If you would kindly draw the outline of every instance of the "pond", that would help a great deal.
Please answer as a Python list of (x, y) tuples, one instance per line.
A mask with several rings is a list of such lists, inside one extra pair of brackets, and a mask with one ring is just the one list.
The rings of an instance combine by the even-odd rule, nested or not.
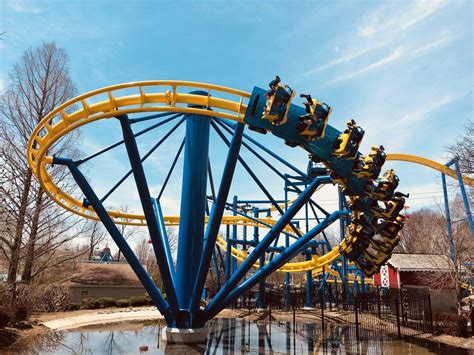
[[(329, 354), (461, 354), (468, 354), (468, 351), (429, 342), (399, 340), (390, 335), (376, 334), (361, 330), (357, 341), (355, 328), (351, 326), (327, 324), (323, 330), (320, 323), (296, 323), (279, 321), (259, 323), (241, 319), (231, 319), (219, 318), (208, 322), (209, 336), (206, 344), (192, 345), (183, 345), (167, 344), (161, 340), (161, 334), (165, 325), (161, 323), (123, 323), (86, 327), (64, 332), (50, 332), (33, 340), (21, 349), (15, 349), (19, 352), (39, 354), (182, 354), (230, 354), (239, 353), (304, 354), (308, 353)], [(147, 351), (139, 350), (148, 347)]]

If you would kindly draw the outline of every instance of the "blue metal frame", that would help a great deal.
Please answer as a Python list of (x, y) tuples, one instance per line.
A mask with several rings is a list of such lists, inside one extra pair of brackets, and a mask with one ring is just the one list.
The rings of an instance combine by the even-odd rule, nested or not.
[[(307, 189), (302, 192), (294, 202), (275, 224), (255, 248), (242, 263), (239, 267), (226, 283), (219, 291), (205, 309), (208, 314), (212, 314), (221, 305), (224, 299), (242, 278), (245, 274), (266, 250), (296, 214), (304, 204), (312, 195), (318, 186), (322, 183), (329, 181), (332, 179), (328, 176), (320, 177), (314, 179)], [(294, 242), (298, 243), (303, 237)], [(283, 253), (279, 255), (280, 257)]]
[(95, 211), (114, 241), (117, 245), (135, 273), (142, 283), (158, 309), (164, 316), (167, 323), (173, 325), (174, 321), (171, 305), (165, 299), (132, 250), (109, 215), (90, 185), (73, 160), (59, 157), (53, 157), (53, 164), (64, 165), (68, 167), (75, 181)]
[[(193, 300), (193, 285), (198, 275), (198, 270), (203, 251), (204, 223), (206, 202), (207, 176), (209, 141), (209, 117), (197, 115), (189, 115), (186, 124), (186, 136), (183, 173), (180, 216), (176, 277), (176, 289), (181, 309), (185, 310), (191, 315), (183, 326), (192, 328), (193, 322), (191, 304)], [(200, 288), (198, 296), (203, 292)], [(211, 255), (207, 258), (210, 262)]]
[[(350, 213), (346, 210), (344, 196), (340, 195), (340, 210), (330, 214), (311, 198), (319, 185), (331, 182), (330, 176), (311, 177), (244, 133), (244, 123), (231, 124), (227, 120), (198, 115), (186, 115), (141, 158), (135, 138), (184, 114), (160, 113), (149, 116), (131, 119), (125, 115), (117, 116), (122, 128), (123, 140), (76, 162), (69, 159), (55, 158), (54, 162), (68, 167), (85, 196), (85, 205), (91, 204), (151, 296), (157, 307), (165, 316), (168, 325), (180, 328), (190, 328), (202, 326), (222, 309), (234, 301), (253, 286), (259, 284), (257, 308), (265, 308), (265, 278), (300, 252), (305, 252), (308, 261), (320, 246), (322, 251), (331, 247), (323, 230), (337, 219)], [(104, 208), (103, 203), (130, 174), (133, 174), (166, 293), (166, 300), (148, 275)], [(79, 170), (79, 165), (124, 143), (131, 166), (130, 170), (100, 201)], [(238, 225), (226, 226), (227, 253), (224, 261), (220, 250), (216, 248), (216, 240), (225, 210), (257, 221), (261, 212), (271, 216), (270, 208), (255, 208), (253, 217), (239, 211), (239, 203), (245, 201), (249, 203), (269, 203), (281, 214), (281, 218), (272, 226), (259, 221), (263, 225), (270, 227), (262, 239), (259, 235), (259, 226), (254, 226), (254, 241), (247, 240), (247, 226), (243, 227), (243, 240), (238, 239)], [(186, 135), (175, 156), (157, 198), (151, 198), (144, 169), (143, 162), (186, 120)], [(175, 268), (166, 230), (160, 200), (184, 148), (184, 158), (177, 260)], [(285, 200), (276, 200), (239, 153), (242, 145), (254, 156), (285, 182)], [(227, 201), (237, 162), (241, 164), (268, 200), (239, 200), (235, 195), (231, 204)], [(217, 196), (215, 191), (209, 155), (210, 126), (229, 148)], [(200, 302), (212, 261), (220, 288), (220, 274), (218, 258), (225, 267), (226, 281), (204, 310), (200, 310)], [(338, 158), (328, 155), (325, 148), (323, 159), (336, 166), (334, 172), (345, 176), (354, 191), (362, 190), (362, 183), (352, 175), (352, 162), (344, 161), (336, 164)], [(261, 122), (260, 114), (255, 115), (248, 110), (245, 114), (245, 124), (260, 124), (262, 129), (271, 130), (277, 136), (285, 138), (285, 128)], [(240, 246), (245, 250), (249, 245), (255, 248), (237, 268), (237, 261), (231, 256), (231, 248)], [(168, 116), (172, 116), (137, 133), (133, 133), (131, 124)], [(298, 174), (294, 176), (283, 173), (266, 159), (255, 146)], [(316, 143), (303, 141), (291, 131), (289, 137), (310, 152), (319, 149)], [(329, 126), (321, 145), (331, 145), (340, 132)], [(311, 295), (313, 283), (310, 270), (307, 274), (307, 307), (314, 307)], [(296, 122), (303, 109), (292, 105), (292, 125)], [(285, 302), (289, 307), (289, 273), (285, 277)], [(258, 259), (261, 267), (247, 279), (247, 273)], [(208, 178), (212, 195), (212, 208), (208, 205), (207, 188)], [(347, 281), (348, 268), (344, 258), (342, 268), (343, 280)], [(300, 194), (289, 207), (288, 196), (289, 192)], [(278, 244), (281, 233), (285, 235), (285, 247)], [(294, 218), (304, 205), (304, 218)], [(208, 96), (209, 92), (195, 91), (190, 94)], [(304, 220), (305, 234), (299, 230), (300, 220)], [(312, 241), (320, 232), (325, 241)], [(316, 208), (326, 216), (324, 220), (319, 219)], [(315, 227), (310, 228), (309, 219), (319, 222)], [(341, 219), (341, 238), (344, 238), (344, 221)], [(232, 136), (231, 142), (218, 126)], [(284, 228), (291, 226), (295, 234), (290, 234)], [(204, 224), (206, 212), (209, 218), (206, 228)], [(255, 88), (253, 93), (263, 93), (262, 89)], [(313, 213), (315, 218), (309, 218), (309, 208)], [(260, 100), (257, 107), (259, 112), (262, 104)], [(285, 203), (285, 210), (280, 205), (281, 201)], [(463, 184), (460, 191), (465, 196)], [(291, 245), (290, 237), (296, 239)], [(323, 285), (328, 276), (324, 274)], [(472, 216), (469, 220), (472, 230)], [(266, 253), (271, 253), (267, 261)], [(256, 98), (254, 94), (249, 103)]]
[(210, 256), (214, 249), (226, 203), (235, 169), (242, 139), (244, 128), (244, 124), (238, 124), (235, 131), (227, 157), (218, 193), (213, 205), (210, 215), (206, 230), (204, 249), (202, 258), (198, 268), (197, 277), (194, 286), (194, 295), (192, 301), (192, 309), (197, 309), (199, 304), (199, 300), (198, 296), (201, 292), (204, 286), (210, 262)]
[(147, 222), (147, 226), (157, 260), (160, 273), (162, 277), (168, 301), (174, 313), (178, 313), (179, 309), (179, 305), (175, 289), (176, 285), (172, 272), (173, 266), (169, 264), (166, 248), (162, 240), (167, 237), (161, 235), (159, 224), (163, 223), (158, 221), (154, 211), (152, 201), (143, 167), (135, 138), (127, 115), (117, 116), (121, 125), (127, 152), (133, 172), (140, 200)]

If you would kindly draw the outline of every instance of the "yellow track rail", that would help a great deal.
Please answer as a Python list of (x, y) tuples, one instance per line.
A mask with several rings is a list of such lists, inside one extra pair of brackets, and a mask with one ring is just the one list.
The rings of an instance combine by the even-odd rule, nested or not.
[[(61, 105), (43, 118), (35, 129), (29, 141), (27, 154), (28, 162), (39, 182), (51, 199), (64, 208), (71, 212), (86, 218), (97, 220), (99, 219), (92, 207), (84, 207), (81, 202), (60, 189), (54, 182), (46, 167), (51, 164), (53, 159), (48, 153), (49, 149), (59, 140), (71, 131), (89, 123), (125, 114), (148, 112), (176, 112), (226, 118), (242, 123), (247, 108), (246, 101), (251, 95), (246, 92), (216, 85), (202, 83), (182, 81), (142, 81), (110, 86), (81, 95)], [(309, 270), (328, 264), (340, 256), (339, 250), (336, 246), (332, 251), (320, 257), (315, 257), (310, 261), (286, 264), (282, 269), (286, 272), (299, 272)], [(139, 226), (146, 226), (145, 216), (139, 214), (125, 213), (118, 210), (108, 210), (109, 214), (116, 224), (121, 224)], [(224, 216), (221, 224), (227, 224), (266, 227), (245, 217), (232, 216)], [(208, 96), (180, 93), (179, 88), (204, 90), (208, 92)], [(168, 216), (164, 217), (166, 225), (179, 225), (179, 216)], [(237, 248), (232, 248), (232, 256), (241, 258), (246, 257)], [(265, 223), (273, 225), (276, 221), (272, 219), (260, 219)], [(235, 96), (237, 101), (228, 100), (229, 95)], [(188, 106), (188, 105), (204, 106), (204, 109)], [(285, 230), (291, 232), (290, 228), (286, 225)]]
[[(34, 131), (29, 141), (27, 154), (28, 162), (39, 182), (51, 199), (69, 211), (86, 218), (99, 220), (92, 207), (85, 208), (80, 201), (61, 190), (54, 182), (46, 169), (47, 165), (52, 163), (52, 157), (47, 155), (49, 149), (59, 140), (68, 133), (88, 123), (125, 114), (148, 112), (174, 112), (227, 118), (242, 123), (247, 106), (245, 103), (251, 95), (246, 92), (212, 84), (183, 81), (142, 81), (111, 86), (89, 92), (66, 102), (58, 107), (42, 119)], [(146, 222), (143, 215), (127, 213), (116, 210), (108, 210), (109, 214), (115, 223), (139, 226), (144, 226)], [(208, 92), (207, 96), (179, 92), (181, 88), (203, 90)], [(228, 99), (229, 95), (235, 96), (236, 102)], [(205, 108), (189, 107), (186, 105), (197, 105)]]
[[(59, 106), (40, 121), (29, 141), (27, 155), (29, 165), (41, 185), (52, 200), (69, 211), (86, 218), (99, 220), (92, 207), (84, 207), (81, 202), (60, 189), (53, 180), (47, 169), (53, 159), (48, 153), (49, 149), (66, 134), (86, 124), (120, 115), (147, 112), (173, 112), (226, 118), (238, 122), (243, 122), (250, 93), (212, 84), (184, 81), (140, 81), (105, 87), (79, 96)], [(287, 272), (299, 272), (317, 269), (332, 262), (341, 255), (337, 247), (322, 256), (314, 256), (312, 260), (286, 264), (279, 270)], [(424, 158), (400, 154), (390, 154), (387, 159), (407, 161), (427, 166), (440, 171), (452, 177), (456, 176), (454, 171), (442, 165)], [(116, 224), (146, 226), (145, 216), (138, 214), (126, 213), (116, 210), (107, 210)], [(244, 217), (232, 216), (224, 216), (221, 224), (227, 224), (266, 227), (261, 224)], [(166, 216), (165, 225), (179, 225), (179, 216)], [(207, 91), (207, 96), (191, 94), (179, 90), (183, 88)], [(247, 253), (232, 247), (232, 255), (241, 260), (247, 257)], [(474, 186), (474, 181), (464, 176), (463, 181), (470, 186)], [(276, 222), (272, 219), (260, 219), (271, 226)], [(218, 245), (224, 248), (225, 241), (219, 238)], [(188, 105), (201, 106), (205, 108), (188, 107)], [(236, 100), (230, 100), (228, 96), (233, 96)], [(291, 232), (288, 226), (284, 230)], [(259, 267), (257, 262), (254, 266)]]
[[(455, 170), (449, 168), (442, 164), (436, 162), (429, 159), (417, 156), (405, 154), (388, 154), (386, 160), (397, 161), (402, 161), (409, 162), (425, 166), (433, 169), (443, 173), (453, 178), (457, 179), (457, 175)], [(465, 185), (472, 187), (474, 187), (474, 180), (465, 175), (461, 177)]]

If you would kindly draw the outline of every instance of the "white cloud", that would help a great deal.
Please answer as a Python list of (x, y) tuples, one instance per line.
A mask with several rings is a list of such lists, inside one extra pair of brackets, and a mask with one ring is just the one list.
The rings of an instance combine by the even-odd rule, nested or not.
[[(345, 64), (387, 46), (393, 48), (400, 39), (400, 31), (405, 31), (437, 11), (446, 3), (438, 0), (436, 1), (418, 1), (414, 7), (413, 5), (402, 7), (398, 6), (395, 10), (388, 10), (386, 4), (379, 7), (370, 14), (366, 15), (367, 21), (359, 27), (357, 34), (348, 43), (356, 43), (356, 47), (350, 47), (344, 50), (337, 46), (335, 52), (345, 53), (339, 57), (331, 60), (324, 64), (303, 73), (303, 76), (307, 76), (319, 71), (330, 69), (338, 65)], [(392, 61), (399, 58), (399, 53), (396, 51), (392, 53), (393, 57), (383, 59), (379, 62), (373, 63), (376, 67), (385, 64), (384, 60)], [(451, 39), (445, 36), (444, 40), (438, 40), (426, 46), (425, 50), (434, 48)], [(365, 71), (369, 70), (374, 68), (369, 66)], [(422, 50), (415, 50), (418, 54)], [(357, 72), (354, 76), (361, 74)], [(354, 77), (349, 74), (349, 78)]]
[(4, 93), (3, 92), (5, 89), (5, 83), (3, 79), (1, 77), (0, 79), (0, 93)]
[(401, 22), (399, 26), (402, 31), (416, 24), (432, 14), (448, 3), (446, 1), (436, 0), (422, 0), (424, 1), (419, 1), (410, 16), (405, 19), (405, 22)]
[(382, 33), (387, 32), (390, 36), (394, 34), (398, 35), (396, 31), (405, 30), (415, 25), (431, 15), (444, 6), (446, 2), (439, 0), (423, 0), (416, 2), (416, 6), (401, 7), (397, 5), (396, 11), (388, 11), (386, 3), (380, 6), (370, 14), (367, 17), (367, 21), (358, 29), (358, 35), (363, 38), (370, 37)]
[(361, 50), (357, 50), (353, 52), (350, 52), (342, 56), (330, 61), (329, 62), (318, 67), (307, 71), (303, 74), (304, 76), (312, 74), (318, 71), (325, 70), (333, 67), (340, 64), (346, 63), (361, 56), (371, 50), (373, 49), (369, 47), (368, 47)]
[(334, 83), (351, 79), (357, 76), (367, 72), (385, 65), (390, 63), (401, 58), (404, 52), (401, 46), (395, 49), (395, 50), (385, 57), (378, 60), (358, 70), (341, 75), (330, 81), (327, 83)]
[(467, 94), (466, 92), (460, 94), (454, 95), (446, 95), (442, 97), (437, 98), (421, 107), (417, 110), (406, 115), (396, 120), (392, 127), (392, 128), (396, 128), (405, 125), (409, 123), (412, 124), (420, 122), (427, 118), (429, 114), (440, 108), (449, 104), (459, 99)]
[(13, 11), (18, 13), (31, 14), (38, 14), (42, 12), (40, 8), (36, 6), (34, 6), (29, 2), (19, 0), (16, 0), (8, 2), (8, 7)]

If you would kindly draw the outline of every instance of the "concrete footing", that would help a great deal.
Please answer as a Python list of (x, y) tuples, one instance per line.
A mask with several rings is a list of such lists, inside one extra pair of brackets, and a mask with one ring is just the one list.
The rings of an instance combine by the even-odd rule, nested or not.
[(207, 341), (208, 332), (208, 328), (203, 327), (203, 328), (186, 329), (180, 328), (176, 328), (164, 327), (162, 333), (162, 340), (168, 343), (192, 344), (199, 343), (203, 343)]

